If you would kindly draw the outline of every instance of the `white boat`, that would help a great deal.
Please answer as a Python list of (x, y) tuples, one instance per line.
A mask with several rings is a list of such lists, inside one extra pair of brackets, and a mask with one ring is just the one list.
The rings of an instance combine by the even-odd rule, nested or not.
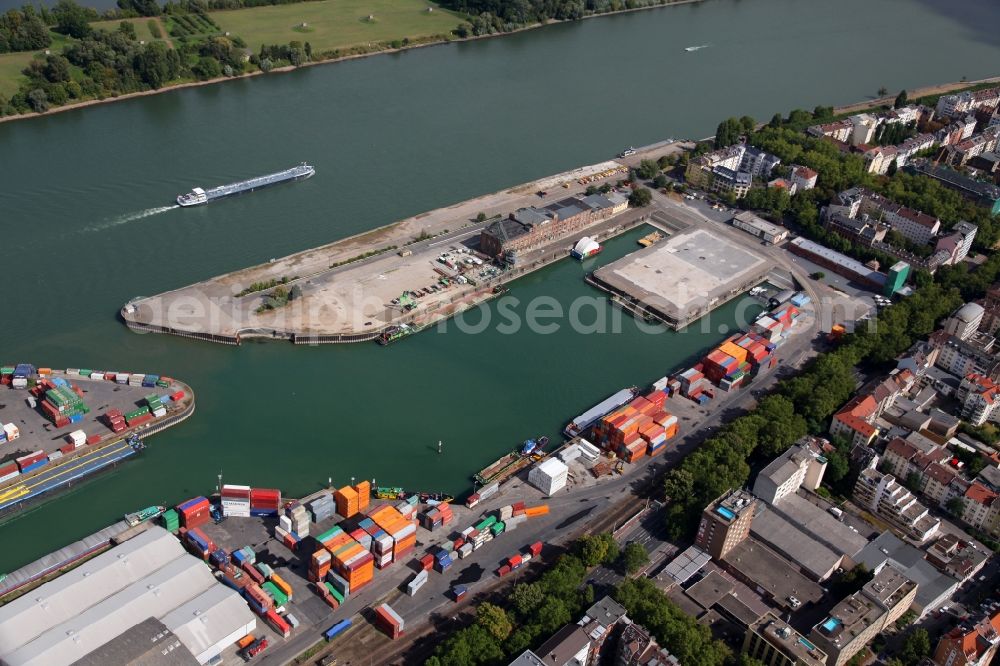
[(633, 147), (629, 147), (621, 152), (617, 157), (622, 158), (632, 156), (637, 154), (637, 150)]
[(692, 52), (707, 48), (711, 45), (708, 44), (702, 44), (704, 45), (690, 46), (685, 48), (686, 53), (687, 52)]

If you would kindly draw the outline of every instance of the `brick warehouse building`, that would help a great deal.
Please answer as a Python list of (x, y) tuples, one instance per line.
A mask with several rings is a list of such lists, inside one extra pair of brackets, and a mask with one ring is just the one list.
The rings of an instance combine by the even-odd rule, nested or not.
[(598, 222), (606, 220), (624, 211), (628, 205), (626, 196), (616, 192), (611, 192), (606, 195), (599, 194), (569, 197), (542, 208), (522, 208), (501, 219), (490, 224), (481, 232), (480, 251), (494, 258), (503, 257), (513, 260), (518, 252), (525, 251), (553, 241)]

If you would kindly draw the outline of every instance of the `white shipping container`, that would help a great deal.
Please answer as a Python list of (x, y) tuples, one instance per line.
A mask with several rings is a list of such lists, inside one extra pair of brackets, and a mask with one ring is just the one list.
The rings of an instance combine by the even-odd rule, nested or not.
[(16, 478), (21, 474), (17, 469), (5, 475), (0, 476), (0, 482), (4, 482)]
[(480, 500), (484, 500), (493, 495), (497, 493), (499, 489), (499, 484), (495, 482), (483, 487), (478, 493)]
[[(3, 424), (3, 430), (6, 436), (8, 442), (14, 441), (20, 437), (19, 428), (13, 423)], [(84, 441), (86, 439), (84, 436)]]
[(92, 381), (93, 380), (102, 381), (105, 379), (104, 373), (100, 372), (94, 372), (91, 376)]
[(12, 387), (15, 389), (23, 389), (27, 387), (27, 382), (26, 378), (14, 378), (12, 381)]
[(275, 539), (282, 540), (289, 532), (289, 531), (280, 526), (275, 526)]
[(529, 483), (547, 495), (551, 495), (564, 487), (565, 487), (568, 473), (568, 468), (565, 463), (553, 458), (549, 458), (538, 464), (530, 470), (528, 479)]
[(250, 513), (249, 509), (240, 509), (232, 507), (227, 507), (223, 506), (223, 515), (230, 517), (241, 517), (248, 518), (250, 517)]
[(291, 519), (287, 516), (283, 515), (279, 517), (279, 527), (289, 533), (292, 529)]
[(506, 505), (499, 508), (499, 517), (501, 521), (505, 521), (513, 515), (513, 507), (510, 505)]
[(116, 373), (116, 383), (124, 385), (128, 383), (129, 377), (128, 373)]
[(165, 407), (160, 407), (153, 411), (152, 413), (155, 418), (161, 418), (165, 416), (167, 412)]
[(57, 450), (52, 452), (48, 455), (48, 457), (50, 462), (60, 458), (64, 455), (62, 451)]
[(80, 376), (79, 369), (72, 368), (68, 368), (67, 370), (66, 368), (66, 375), (73, 376)]

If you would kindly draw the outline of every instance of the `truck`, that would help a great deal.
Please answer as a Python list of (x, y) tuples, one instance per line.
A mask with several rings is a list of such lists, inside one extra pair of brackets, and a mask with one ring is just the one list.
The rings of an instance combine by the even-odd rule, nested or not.
[(254, 641), (243, 650), (243, 655), (247, 660), (251, 659), (267, 648), (269, 644), (266, 637), (263, 637)]
[(837, 507), (829, 507), (828, 512), (837, 518), (842, 519), (844, 513), (843, 510)]

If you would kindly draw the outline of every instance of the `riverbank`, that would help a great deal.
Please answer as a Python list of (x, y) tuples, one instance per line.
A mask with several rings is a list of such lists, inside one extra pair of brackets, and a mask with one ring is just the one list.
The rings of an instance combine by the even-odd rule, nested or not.
[[(265, 74), (288, 73), (302, 68), (343, 62), (382, 55), (390, 55), (427, 47), (504, 37), (556, 24), (575, 22), (571, 20), (551, 20), (496, 34), (461, 37), (450, 35), (436, 35), (428, 37), (418, 37), (403, 46), (395, 47), (389, 42), (379, 42), (363, 47), (359, 45), (346, 45), (345, 49), (365, 48), (372, 49), (362, 53), (352, 53), (306, 62), (298, 66), (291, 65), (274, 68), (270, 72), (256, 71), (230, 77), (225, 76), (198, 81), (190, 81), (169, 85), (156, 89), (123, 94), (103, 99), (92, 99), (59, 106), (40, 113), (27, 113), (0, 117), (0, 123), (50, 116), (60, 113), (136, 98), (151, 96), (182, 89), (198, 87), (251, 78)], [(577, 21), (669, 7), (701, 3), (706, 0), (667, 0), (664, 4), (586, 15)], [(271, 7), (267, 5), (260, 8)]]
[[(979, 86), (996, 84), (1000, 84), (1000, 76), (996, 76), (972, 81), (961, 81), (917, 88), (906, 91), (908, 99), (912, 101), (920, 98), (944, 95)], [(852, 114), (879, 107), (893, 104), (898, 92), (884, 97), (879, 97), (871, 100), (838, 107), (834, 107), (834, 115)]]

